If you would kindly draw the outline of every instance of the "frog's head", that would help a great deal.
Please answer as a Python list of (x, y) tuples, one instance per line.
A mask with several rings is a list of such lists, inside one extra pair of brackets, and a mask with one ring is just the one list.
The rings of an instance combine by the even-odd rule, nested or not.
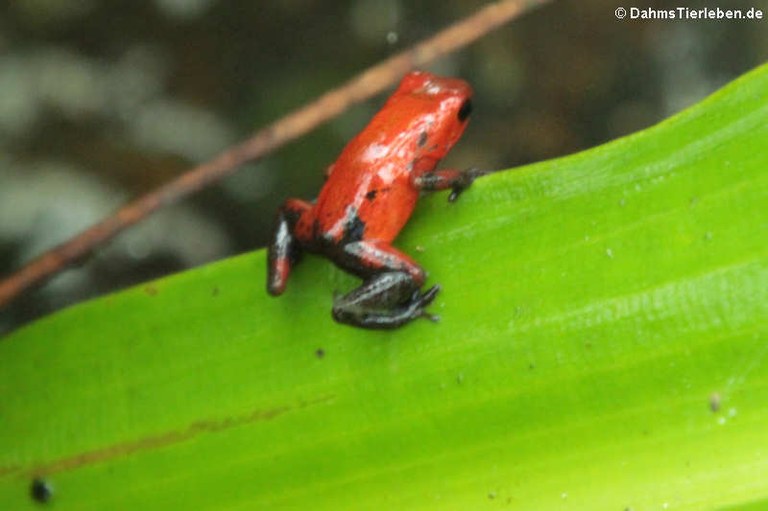
[(469, 84), (461, 79), (442, 77), (423, 71), (414, 71), (405, 76), (391, 99), (410, 104), (414, 122), (422, 124), (426, 135), (420, 141), (424, 146), (424, 151), (439, 159), (446, 154), (461, 136), (468, 122), (472, 109), (472, 98), (473, 92)]

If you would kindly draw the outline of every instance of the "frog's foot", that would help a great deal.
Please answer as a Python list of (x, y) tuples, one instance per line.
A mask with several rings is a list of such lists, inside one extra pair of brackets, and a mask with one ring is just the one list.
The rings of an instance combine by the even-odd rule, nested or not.
[(463, 191), (470, 187), (473, 182), (479, 177), (489, 174), (491, 172), (476, 168), (471, 168), (460, 173), (460, 177), (452, 184), (450, 193), (448, 199), (449, 202), (455, 202), (456, 200)]
[(471, 168), (463, 171), (448, 169), (431, 171), (420, 175), (414, 179), (414, 183), (417, 188), (424, 191), (436, 191), (440, 190), (451, 189), (451, 192), (448, 198), (449, 202), (454, 202), (464, 190), (470, 187), (473, 182), (479, 177), (489, 174), (491, 172), (475, 168)]
[(399, 327), (415, 319), (422, 317), (435, 321), (439, 319), (424, 309), (433, 301), (440, 289), (437, 285), (421, 293), (417, 284), (409, 274), (404, 272), (386, 272), (374, 276), (359, 287), (344, 295), (335, 299), (333, 309), (333, 317), (338, 322), (369, 329), (390, 329)]
[(440, 318), (439, 316), (428, 312), (424, 309), (430, 304), (431, 304), (441, 289), (439, 285), (434, 285), (425, 292), (424, 293), (418, 292), (420, 291), (415, 292), (410, 303), (411, 303), (414, 308), (414, 313), (418, 313), (420, 317), (426, 318), (433, 322), (438, 322)]

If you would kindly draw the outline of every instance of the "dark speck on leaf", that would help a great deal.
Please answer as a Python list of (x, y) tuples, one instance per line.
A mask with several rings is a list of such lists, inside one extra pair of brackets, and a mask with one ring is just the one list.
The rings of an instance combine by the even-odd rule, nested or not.
[(325, 356), (325, 352), (324, 349), (320, 348), (318, 348), (315, 353), (316, 357), (320, 359), (321, 359)]
[(219, 290), (218, 286), (214, 286), (211, 292), (212, 296), (216, 297), (217, 296), (219, 295)]
[(720, 393), (715, 392), (710, 395), (709, 402), (710, 410), (715, 413), (719, 411), (722, 403), (722, 399)]
[(53, 491), (50, 485), (44, 480), (39, 478), (35, 478), (32, 482), (30, 489), (30, 495), (32, 499), (38, 502), (43, 503), (49, 502), (53, 495)]

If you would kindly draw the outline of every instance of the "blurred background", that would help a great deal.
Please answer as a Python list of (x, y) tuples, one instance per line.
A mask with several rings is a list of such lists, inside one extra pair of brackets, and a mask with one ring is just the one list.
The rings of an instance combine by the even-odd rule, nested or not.
[[(0, 277), (102, 218), (129, 199), (149, 191), (380, 60), (407, 47), (486, 4), (479, 0), (72, 0), (10, 0), (0, 3)], [(476, 88), (475, 110), (467, 133), (443, 164), (457, 167), (508, 168), (579, 151), (646, 128), (696, 102), (733, 79), (767, 60), (768, 21), (666, 21), (616, 20), (616, 7), (677, 8), (668, 2), (625, 3), (621, 0), (560, 0), (535, 11), (429, 67), (433, 72), (465, 78)], [(61, 307), (137, 283), (265, 246), (277, 205), (288, 196), (312, 198), (323, 181), (323, 170), (385, 100), (383, 95), (351, 111), (225, 181), (159, 213), (126, 232), (79, 267), (63, 273), (0, 312), (0, 334)], [(680, 2), (689, 7), (760, 9), (768, 16), (768, 0), (723, 0), (718, 3), (693, 1)]]

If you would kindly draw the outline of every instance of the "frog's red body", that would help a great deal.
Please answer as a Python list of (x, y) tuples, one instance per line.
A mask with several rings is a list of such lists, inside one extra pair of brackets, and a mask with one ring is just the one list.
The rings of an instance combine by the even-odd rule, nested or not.
[(462, 80), (438, 77), (424, 72), (413, 72), (405, 77), (398, 88), (364, 130), (348, 143), (336, 162), (329, 167), (327, 180), (314, 204), (290, 198), (281, 209), (274, 241), (269, 250), (268, 292), (276, 296), (283, 292), (290, 269), (303, 250), (324, 254), (339, 266), (366, 280), (362, 286), (335, 301), (333, 312), (338, 321), (369, 328), (393, 328), (421, 316), (430, 316), (423, 310), (433, 299), (439, 288), (435, 286), (422, 295), (419, 290), (425, 279), (424, 272), (412, 259), (390, 246), (413, 212), (421, 190), (454, 189), (449, 200), (454, 200), (480, 173), (476, 171), (435, 170), (436, 166), (463, 133), (471, 108), (471, 87)]

